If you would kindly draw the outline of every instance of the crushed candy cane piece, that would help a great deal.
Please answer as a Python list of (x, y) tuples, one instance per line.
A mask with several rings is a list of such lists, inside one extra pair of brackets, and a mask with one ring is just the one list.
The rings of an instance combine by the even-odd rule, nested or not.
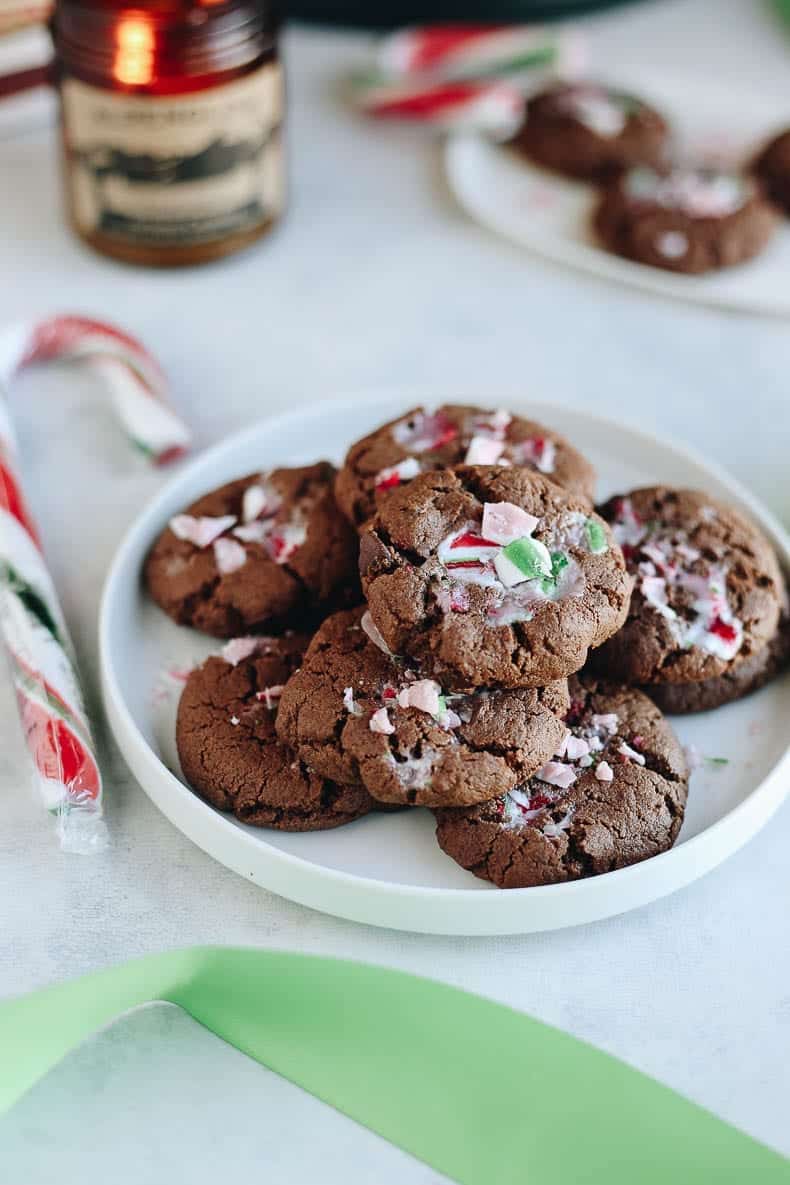
[(267, 709), (271, 710), (275, 707), (281, 696), (284, 689), (284, 684), (267, 686), (255, 694), (257, 700), (264, 703)]
[(245, 565), (247, 557), (245, 549), (241, 544), (232, 539), (221, 537), (214, 541), (213, 547), (215, 560), (220, 575), (230, 575)]
[(192, 543), (196, 547), (202, 549), (207, 547), (237, 522), (236, 516), (230, 515), (214, 517), (196, 517), (184, 514), (179, 514), (170, 519), (169, 526), (178, 539)]
[(570, 735), (566, 743), (565, 750), (565, 754), (569, 761), (576, 761), (588, 755), (590, 751), (590, 747), (586, 740)]
[(590, 718), (591, 724), (596, 730), (600, 730), (607, 734), (612, 735), (616, 733), (619, 726), (619, 717), (617, 713), (605, 713), (601, 714), (595, 713)]
[(565, 763), (549, 761), (535, 775), (538, 779), (562, 789), (567, 789), (575, 783), (577, 776), (571, 765)]
[(506, 545), (520, 538), (530, 536), (541, 521), (513, 503), (501, 502), (499, 503), (485, 503), (483, 508), (482, 525), (482, 533), (485, 538), (499, 545)]
[(562, 740), (555, 751), (554, 756), (558, 758), (563, 758), (566, 754), (568, 743), (572, 738), (572, 733), (568, 730), (567, 730)]
[(613, 770), (609, 763), (605, 761), (600, 761), (597, 765), (595, 771), (596, 780), (610, 782), (613, 780), (614, 774)]
[(642, 766), (646, 765), (646, 760), (643, 754), (639, 753), (624, 741), (618, 747), (617, 752), (627, 760), (632, 761)]
[(524, 581), (536, 579), (541, 576), (552, 577), (552, 566), (551, 555), (544, 544), (530, 535), (513, 541), (505, 546), (493, 562), (502, 583), (508, 588)]
[(257, 521), (235, 527), (232, 533), (235, 537), (245, 542), (262, 544), (271, 532), (273, 524), (269, 521), (255, 520)]
[(372, 732), (386, 735), (390, 735), (394, 733), (395, 729), (389, 717), (388, 711), (386, 707), (382, 707), (372, 714), (369, 723), (369, 727)]
[(239, 637), (229, 641), (222, 647), (221, 656), (224, 661), (235, 667), (242, 661), (254, 654), (261, 648), (261, 644), (269, 640), (258, 637)]
[(434, 716), (439, 716), (441, 709), (440, 701), (441, 687), (436, 681), (428, 679), (422, 679), (414, 682), (407, 687), (400, 690), (397, 696), (399, 706), (405, 709), (412, 707)]
[(354, 700), (353, 687), (345, 687), (342, 700), (344, 708), (352, 715), (357, 716), (363, 715), (363, 708)]
[(585, 525), (585, 532), (590, 552), (594, 555), (602, 554), (608, 551), (608, 544), (605, 531), (601, 523), (592, 518), (587, 518)]
[(504, 441), (491, 436), (475, 435), (471, 439), (463, 462), (468, 465), (493, 465), (499, 460), (505, 447)]
[(366, 610), (362, 616), (360, 623), (362, 629), (373, 644), (386, 654), (392, 653), (374, 622), (368, 610)]
[(552, 439), (541, 437), (531, 437), (512, 446), (512, 450), (516, 464), (532, 464), (540, 473), (549, 474), (555, 471), (556, 465), (556, 445)]
[(267, 503), (267, 498), (266, 493), (262, 486), (254, 484), (246, 488), (244, 492), (242, 500), (242, 521), (246, 524), (254, 521), (260, 516)]
[(392, 467), (385, 468), (378, 473), (374, 482), (376, 490), (384, 490), (397, 487), (400, 483), (409, 481), (418, 476), (421, 471), (420, 462), (414, 457), (408, 457)]
[(238, 726), (240, 723), (240, 718), (234, 715), (230, 717), (230, 723), (234, 726)]

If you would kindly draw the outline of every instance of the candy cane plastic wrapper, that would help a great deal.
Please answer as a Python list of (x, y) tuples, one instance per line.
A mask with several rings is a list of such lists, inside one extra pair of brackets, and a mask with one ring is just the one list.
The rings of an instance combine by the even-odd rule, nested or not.
[(584, 62), (584, 46), (575, 30), (557, 30), (534, 26), (466, 25), (425, 26), (406, 29), (385, 38), (378, 48), (375, 71), (355, 77), (353, 93), (355, 104), (369, 116), (417, 121), (443, 132), (480, 131), (498, 141), (513, 136), (524, 120), (527, 88), (548, 72), (566, 77), (578, 74)]
[(38, 324), (16, 325), (0, 332), (0, 630), (7, 653), (25, 739), (34, 767), (34, 776), (46, 807), (57, 819), (61, 845), (65, 850), (84, 853), (101, 850), (106, 844), (101, 775), (83, 698), (73, 650), (57, 595), (43, 556), (37, 531), (28, 510), (20, 483), (17, 450), (6, 396), (13, 378), (22, 368), (37, 362), (85, 358), (91, 361), (107, 384), (107, 392), (130, 441), (156, 464), (183, 454), (190, 440), (187, 429), (162, 402), (167, 384), (158, 364), (137, 341), (111, 326), (78, 317), (57, 317)]

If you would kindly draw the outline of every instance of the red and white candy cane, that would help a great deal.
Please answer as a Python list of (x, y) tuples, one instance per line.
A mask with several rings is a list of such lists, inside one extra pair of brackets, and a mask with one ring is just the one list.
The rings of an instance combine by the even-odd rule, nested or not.
[[(11, 673), (27, 746), (34, 764), (36, 780), (47, 808), (58, 817), (61, 845), (70, 851), (89, 852), (102, 848), (107, 840), (103, 821), (102, 781), (71, 643), (61, 609), (22, 490), (14, 432), (6, 398), (0, 396), (0, 631), (9, 656)], [(21, 368), (36, 362), (88, 357), (108, 381), (108, 392), (130, 440), (156, 462), (169, 460), (183, 452), (190, 437), (185, 427), (163, 403), (166, 381), (156, 362), (140, 344), (114, 327), (82, 318), (59, 317), (34, 325), (12, 327), (0, 334), (0, 395), (7, 396), (9, 383)]]
[(402, 119), (422, 122), (442, 131), (482, 131), (496, 139), (506, 139), (516, 133), (524, 118), (525, 98), (519, 88), (505, 81), (470, 82), (441, 82), (434, 84), (384, 81), (359, 87), (356, 96), (358, 105), (365, 113), (379, 118)]
[(382, 74), (397, 77), (431, 76), (445, 81), (478, 80), (495, 77), (512, 76), (541, 69), (566, 76), (579, 73), (584, 65), (584, 44), (576, 30), (536, 26), (483, 24), (443, 24), (403, 29), (383, 39), (377, 55), (377, 64)]

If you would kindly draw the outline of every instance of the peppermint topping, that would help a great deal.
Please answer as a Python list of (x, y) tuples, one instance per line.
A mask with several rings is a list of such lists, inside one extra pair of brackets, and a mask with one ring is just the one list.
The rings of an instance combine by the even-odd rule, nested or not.
[(586, 517), (578, 512), (567, 513), (556, 523), (542, 528), (542, 539), (536, 539), (531, 533), (540, 526), (540, 521), (513, 503), (485, 503), (483, 508), (482, 527), (470, 521), (442, 541), (437, 549), (437, 557), (451, 579), (449, 584), (441, 583), (436, 593), (437, 604), (445, 612), (467, 612), (470, 606), (469, 591), (462, 586), (476, 585), (489, 589), (488, 624), (497, 627), (531, 619), (538, 603), (581, 596), (585, 587), (584, 575), (578, 562), (564, 550), (569, 547), (590, 550), (590, 541), (585, 531)]
[(221, 575), (228, 575), (243, 567), (246, 562), (247, 556), (245, 548), (239, 543), (231, 539), (220, 537), (214, 541), (213, 548), (216, 565)]
[(592, 554), (602, 554), (608, 551), (608, 544), (605, 531), (601, 523), (592, 518), (587, 518), (585, 525), (585, 530), (588, 543), (589, 549)]
[(271, 639), (263, 637), (240, 637), (228, 641), (223, 647), (221, 653), (222, 659), (234, 667), (247, 658), (259, 652), (267, 652), (271, 644)]
[(533, 466), (540, 472), (547, 474), (554, 472), (556, 464), (556, 444), (551, 440), (544, 437), (533, 437), (511, 445), (510, 451), (516, 464)]
[(377, 475), (374, 482), (376, 490), (385, 490), (395, 488), (404, 482), (412, 481), (421, 471), (421, 463), (414, 457), (408, 457), (394, 466), (381, 470)]
[(264, 688), (260, 691), (256, 693), (256, 698), (259, 702), (263, 702), (268, 710), (273, 710), (280, 698), (284, 689), (284, 685), (272, 685)]
[(213, 517), (195, 517), (185, 514), (179, 514), (170, 519), (169, 526), (178, 539), (190, 542), (197, 548), (202, 549), (206, 548), (216, 539), (236, 523), (237, 519), (232, 515)]
[(359, 624), (371, 642), (388, 655), (392, 653), (386, 643), (383, 637), (373, 621), (369, 611), (367, 609), (362, 616)]
[(355, 702), (352, 687), (345, 687), (343, 695), (343, 706), (350, 715), (359, 716), (363, 714), (363, 708)]
[(369, 722), (369, 727), (371, 732), (387, 735), (393, 734), (395, 729), (390, 719), (386, 707), (382, 707), (373, 713)]
[(617, 751), (626, 762), (634, 762), (639, 765), (643, 766), (647, 763), (644, 755), (638, 752), (624, 741), (618, 746)]
[(671, 635), (681, 649), (696, 647), (729, 662), (738, 652), (743, 642), (743, 626), (730, 607), (727, 595), (727, 567), (725, 563), (711, 561), (690, 543), (684, 530), (655, 522), (645, 523), (634, 509), (628, 497), (616, 502), (613, 533), (623, 549), (629, 569), (637, 575), (637, 586), (648, 606), (664, 619)]
[[(555, 837), (567, 828), (575, 808), (572, 803), (558, 822), (547, 815), (547, 808), (560, 806), (563, 792), (571, 788), (583, 772), (589, 769), (599, 782), (613, 781), (614, 774), (611, 764), (603, 758), (618, 732), (620, 722), (617, 713), (596, 714), (587, 712), (582, 702), (572, 706), (567, 718), (572, 723), (559, 745), (552, 761), (547, 762), (526, 784), (511, 791), (502, 798), (502, 825), (507, 827), (540, 826), (544, 836)], [(646, 763), (643, 757), (622, 740), (617, 749), (621, 761), (634, 760), (641, 764)]]
[(459, 433), (457, 426), (443, 413), (427, 414), (419, 411), (413, 416), (394, 425), (392, 431), (392, 437), (401, 447), (411, 453), (417, 454), (438, 449), (455, 439)]
[(690, 244), (687, 236), (681, 232), (675, 231), (667, 231), (658, 235), (655, 245), (659, 254), (668, 259), (680, 259), (686, 255)]
[(498, 576), (505, 587), (510, 588), (525, 581), (552, 576), (552, 558), (546, 546), (538, 540), (527, 536), (507, 544), (496, 556), (494, 564)]
[(722, 218), (734, 213), (744, 205), (750, 193), (748, 184), (737, 175), (710, 169), (693, 169), (675, 168), (664, 175), (648, 167), (640, 167), (629, 171), (625, 181), (626, 194), (634, 200), (658, 205), (665, 209), (678, 212), (690, 218)]
[(422, 679), (409, 684), (398, 692), (397, 699), (399, 706), (403, 708), (414, 707), (433, 716), (438, 716), (440, 712), (441, 687), (436, 681), (428, 679)]
[(605, 138), (614, 138), (625, 129), (630, 107), (635, 106), (635, 100), (609, 91), (604, 87), (587, 83), (579, 83), (564, 90), (556, 98), (556, 105), (562, 111), (566, 112), (598, 136)]
[(576, 780), (577, 775), (570, 764), (553, 761), (545, 763), (535, 776), (542, 781), (562, 789), (568, 789)]
[(270, 517), (274, 515), (282, 504), (281, 496), (272, 484), (263, 478), (260, 483), (251, 484), (245, 491), (242, 500), (242, 520), (245, 524), (250, 523), (262, 516)]
[(485, 538), (497, 544), (505, 545), (519, 538), (531, 535), (541, 521), (513, 503), (484, 503), (482, 522), (482, 533)]
[(476, 435), (471, 438), (464, 461), (468, 465), (487, 465), (496, 464), (500, 458), (505, 448), (504, 440), (482, 435)]

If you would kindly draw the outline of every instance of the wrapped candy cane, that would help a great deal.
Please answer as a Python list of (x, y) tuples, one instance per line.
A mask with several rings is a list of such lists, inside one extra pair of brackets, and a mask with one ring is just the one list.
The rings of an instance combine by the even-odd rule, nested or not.
[(445, 81), (480, 80), (487, 78), (516, 75), (541, 69), (564, 75), (579, 73), (584, 65), (584, 47), (576, 29), (514, 25), (445, 24), (404, 29), (383, 39), (376, 57), (381, 74), (397, 77), (431, 76)]
[[(106, 844), (101, 777), (68, 631), (21, 486), (15, 437), (5, 398), (0, 398), (0, 630), (7, 652), (25, 738), (44, 804), (58, 819), (61, 844), (65, 850), (83, 852), (99, 850)], [(81, 318), (59, 317), (34, 325), (12, 327), (0, 334), (0, 394), (7, 395), (9, 383), (21, 368), (39, 361), (89, 357), (108, 382), (108, 392), (129, 438), (155, 462), (164, 462), (184, 452), (189, 438), (186, 428), (161, 401), (167, 388), (160, 367), (138, 342), (110, 326)]]
[(473, 25), (438, 25), (404, 30), (385, 38), (378, 49), (375, 72), (355, 78), (355, 97), (358, 107), (372, 116), (420, 121), (442, 131), (477, 130), (503, 140), (513, 135), (524, 119), (526, 79), (533, 81), (536, 71), (566, 74), (577, 72), (581, 63), (580, 45), (576, 32), (529, 26)]
[(497, 139), (507, 139), (515, 133), (523, 120), (525, 99), (518, 87), (503, 81), (471, 82), (406, 83), (405, 82), (369, 84), (357, 89), (357, 103), (367, 114), (381, 118), (405, 119), (422, 122), (442, 131), (481, 130)]

